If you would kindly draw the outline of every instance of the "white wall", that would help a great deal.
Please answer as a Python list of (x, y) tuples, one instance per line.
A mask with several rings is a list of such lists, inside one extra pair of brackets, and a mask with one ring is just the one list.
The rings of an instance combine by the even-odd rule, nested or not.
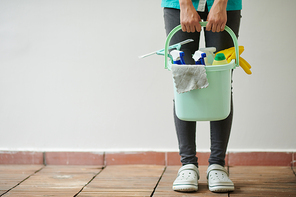
[[(138, 60), (138, 56), (164, 47), (165, 35), (162, 10), (160, 6), (160, 0), (147, 1), (131, 0), (124, 1), (76, 0), (0, 0), (0, 150), (69, 151), (178, 151), (172, 115), (172, 86), (171, 73), (163, 68), (163, 56), (155, 56)], [(276, 0), (249, 0), (243, 2), (242, 19), (239, 44), (245, 46), (245, 51), (242, 55), (252, 66), (253, 75), (248, 76), (240, 68), (236, 69), (234, 77), (234, 96), (235, 114), (229, 150), (234, 151), (296, 151), (295, 134), (296, 105), (295, 79), (296, 67), (294, 58), (296, 42), (295, 36), (296, 0), (282, 0), (280, 6)], [(197, 141), (199, 151), (209, 151), (209, 122), (202, 122), (198, 124)]]

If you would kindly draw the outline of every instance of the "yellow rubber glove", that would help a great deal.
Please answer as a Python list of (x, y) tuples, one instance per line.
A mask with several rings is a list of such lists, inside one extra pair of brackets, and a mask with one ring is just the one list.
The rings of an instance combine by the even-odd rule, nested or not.
[(250, 64), (244, 59), (241, 57), (239, 57), (239, 59), (240, 65), (245, 72), (250, 75), (251, 73), (252, 75), (251, 69), (250, 71), (251, 67)]
[[(235, 59), (235, 49), (236, 48), (232, 47), (224, 50), (222, 50), (216, 53), (223, 53), (225, 56), (229, 64), (231, 60), (234, 59)], [(239, 55), (241, 55), (244, 50), (244, 47), (243, 46), (239, 46)]]
[[(225, 56), (228, 63), (230, 63), (232, 59), (236, 59), (235, 49), (236, 48), (232, 47), (224, 50), (222, 50), (216, 53), (224, 53)], [(252, 74), (251, 69), (250, 71), (251, 67), (250, 64), (244, 59), (241, 57), (239, 57), (240, 66), (241, 66), (244, 71), (248, 74)], [(239, 55), (241, 55), (244, 50), (244, 47), (243, 46), (239, 46)]]

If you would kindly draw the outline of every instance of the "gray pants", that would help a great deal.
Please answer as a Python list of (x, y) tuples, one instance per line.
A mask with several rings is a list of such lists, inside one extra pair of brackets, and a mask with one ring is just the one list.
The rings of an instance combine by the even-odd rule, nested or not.
[[(218, 121), (210, 121), (211, 143), (211, 152), (209, 160), (209, 164), (218, 164), (224, 166), (225, 164), (225, 156), (229, 139), (231, 129), (233, 114), (232, 95), (231, 98), (231, 111), (229, 115), (226, 119)], [(191, 164), (198, 166), (198, 159), (196, 156), (196, 122), (190, 121), (181, 121), (176, 115), (174, 109), (174, 117), (179, 146), (179, 153), (181, 157), (181, 161), (182, 165)], [(195, 41), (181, 46), (181, 50), (185, 53), (184, 59), (187, 64), (195, 63), (191, 57), (194, 52), (199, 49), (200, 32), (190, 33), (179, 31), (172, 37), (170, 44), (174, 44), (190, 38)], [(204, 31), (206, 47), (216, 47), (217, 51), (233, 47), (233, 41), (229, 34), (225, 31), (218, 33), (214, 33), (210, 31)], [(164, 19), (166, 32), (167, 36), (173, 28), (180, 24), (180, 9), (164, 8)], [(239, 29), (241, 15), (241, 11), (227, 11), (227, 25), (233, 30), (237, 37)], [(208, 11), (206, 8), (205, 12), (198, 12), (201, 18), (205, 21), (207, 20)]]

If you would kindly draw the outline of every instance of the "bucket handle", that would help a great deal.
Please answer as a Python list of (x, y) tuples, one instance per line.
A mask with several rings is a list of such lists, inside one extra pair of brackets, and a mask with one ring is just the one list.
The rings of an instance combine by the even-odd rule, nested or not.
[[(165, 54), (164, 53), (165, 61), (165, 69), (168, 69), (168, 65), (167, 67), (168, 61), (168, 50), (169, 44), (171, 39), (175, 33), (182, 29), (181, 25), (178, 25), (172, 30), (171, 31), (168, 35), (165, 44), (165, 50), (164, 48)], [(239, 66), (239, 48), (237, 38), (233, 31), (227, 26), (225, 26), (225, 31), (229, 33), (233, 41), (235, 49), (236, 57), (236, 63), (234, 64), (234, 68), (238, 66)], [(207, 21), (203, 22), (200, 22), (200, 24), (202, 27), (206, 27)]]

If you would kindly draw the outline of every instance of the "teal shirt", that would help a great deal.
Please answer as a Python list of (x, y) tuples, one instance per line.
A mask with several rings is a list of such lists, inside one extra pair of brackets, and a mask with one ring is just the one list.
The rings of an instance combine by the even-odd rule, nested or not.
[[(228, 0), (227, 7), (227, 11), (236, 10), (241, 10), (242, 8), (242, 0)], [(179, 0), (162, 0), (161, 5), (161, 7), (165, 7), (170, 8), (180, 9)], [(208, 10), (210, 10), (214, 2), (214, 0), (207, 0), (207, 4)], [(193, 5), (197, 11), (199, 0), (192, 0)]]

